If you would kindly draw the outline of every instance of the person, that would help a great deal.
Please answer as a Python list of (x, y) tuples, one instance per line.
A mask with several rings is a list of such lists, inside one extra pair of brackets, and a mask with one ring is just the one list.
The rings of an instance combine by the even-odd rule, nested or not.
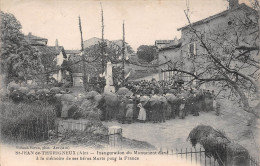
[(161, 103), (157, 102), (159, 103), (156, 103), (151, 106), (152, 114), (152, 119), (153, 123), (155, 123), (159, 122), (160, 118), (160, 115)]
[(139, 109), (140, 107), (138, 118), (139, 121), (144, 123), (146, 120), (146, 111), (142, 104), (140, 102), (138, 105)]
[(139, 100), (138, 95), (134, 95), (133, 98), (133, 106), (134, 104), (133, 109), (133, 121), (134, 121), (138, 118), (138, 114), (139, 110), (138, 111), (139, 108), (137, 106), (140, 101)]
[(181, 102), (179, 109), (179, 117), (180, 119), (184, 119), (185, 117), (185, 113), (186, 115), (185, 110), (185, 98), (183, 97), (182, 96), (181, 100), (180, 104)]
[(218, 102), (217, 101), (215, 97), (213, 99), (213, 109), (216, 113), (217, 116), (221, 115), (220, 114), (220, 103)]
[(168, 104), (167, 101), (165, 102), (161, 102), (161, 106), (159, 110), (159, 121), (161, 122), (165, 122), (165, 116), (167, 109), (168, 105), (167, 107)]
[(130, 99), (128, 104), (126, 106), (126, 120), (128, 124), (131, 124), (133, 120), (133, 112), (134, 106), (133, 101), (134, 100)]
[(121, 98), (119, 103), (118, 112), (117, 119), (118, 117), (118, 122), (124, 124), (125, 123), (126, 113), (126, 102), (124, 98)]
[[(173, 111), (172, 104), (168, 101), (167, 102), (166, 116), (166, 119), (169, 120), (171, 119), (173, 113), (171, 112)], [(175, 119), (175, 116), (174, 117)]]
[(211, 104), (211, 94), (209, 90), (207, 90), (205, 94), (205, 100), (204, 98), (205, 104), (205, 111), (208, 112), (212, 109)]
[(191, 107), (193, 115), (194, 116), (199, 116), (199, 105), (200, 107), (199, 103), (199, 99), (200, 100), (198, 95), (196, 94), (194, 94), (192, 102), (192, 109)]

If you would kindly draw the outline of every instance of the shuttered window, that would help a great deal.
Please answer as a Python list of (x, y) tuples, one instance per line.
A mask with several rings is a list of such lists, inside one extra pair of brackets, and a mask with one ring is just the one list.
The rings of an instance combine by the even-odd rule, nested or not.
[(188, 57), (191, 58), (195, 56), (196, 55), (196, 51), (197, 47), (196, 49), (196, 44), (194, 41), (192, 44), (191, 42), (188, 46)]

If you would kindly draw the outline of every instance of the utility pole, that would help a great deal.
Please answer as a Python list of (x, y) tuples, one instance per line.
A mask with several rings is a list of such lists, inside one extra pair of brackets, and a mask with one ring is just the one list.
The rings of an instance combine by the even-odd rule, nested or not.
[(125, 34), (124, 21), (123, 22), (123, 36), (122, 51), (122, 61), (123, 59), (122, 65), (123, 67), (122, 68), (123, 82), (123, 87), (125, 84)]
[(102, 73), (100, 74), (103, 74), (105, 70), (105, 61), (104, 57), (105, 59), (104, 54), (104, 49), (105, 45), (104, 38), (104, 23), (103, 10), (102, 3), (100, 3), (101, 7), (101, 15), (102, 29), (102, 35), (101, 50), (101, 54), (102, 68), (102, 72), (101, 70)]
[(84, 49), (83, 40), (82, 29), (80, 15), (79, 18), (79, 27), (81, 38), (81, 52), (83, 67), (83, 72), (82, 70), (83, 76), (83, 82), (84, 90), (87, 91), (87, 86), (86, 73), (86, 69), (85, 58)]

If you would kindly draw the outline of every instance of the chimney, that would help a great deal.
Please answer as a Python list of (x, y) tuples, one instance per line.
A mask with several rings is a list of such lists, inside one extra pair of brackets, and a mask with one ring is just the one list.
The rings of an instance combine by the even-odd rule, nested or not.
[(28, 34), (28, 38), (30, 39), (32, 35), (32, 33), (30, 31)]
[(229, 0), (229, 9), (232, 9), (238, 6), (239, 5), (239, 1), (237, 0)]
[(56, 47), (60, 46), (58, 44), (58, 39), (56, 39), (55, 44)]
[(56, 39), (55, 44), (55, 49), (58, 50), (59, 50), (58, 39)]
[(177, 45), (178, 44), (178, 40), (176, 36), (175, 36), (174, 40), (174, 44)]

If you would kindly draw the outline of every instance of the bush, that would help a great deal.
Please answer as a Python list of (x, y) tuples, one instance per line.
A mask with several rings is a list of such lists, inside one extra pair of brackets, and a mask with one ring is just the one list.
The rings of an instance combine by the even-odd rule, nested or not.
[(53, 110), (53, 107), (49, 106), (39, 105), (31, 105), (20, 103), (22, 104), (16, 104), (9, 102), (0, 102), (0, 122), (1, 134), (2, 140), (17, 141), (42, 141), (48, 138), (48, 131), (55, 129), (55, 114)]

